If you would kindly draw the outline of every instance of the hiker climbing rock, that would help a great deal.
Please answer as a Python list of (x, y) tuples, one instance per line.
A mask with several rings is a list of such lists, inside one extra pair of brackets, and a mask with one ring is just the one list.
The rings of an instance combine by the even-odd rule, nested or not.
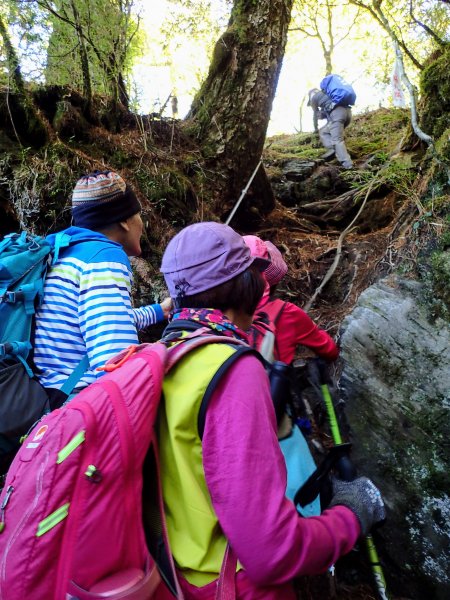
[[(138, 343), (137, 331), (167, 318), (172, 303), (168, 298), (162, 303), (133, 309), (131, 305), (131, 268), (128, 256), (138, 256), (141, 252), (140, 241), (143, 225), (140, 215), (141, 207), (131, 187), (115, 171), (93, 172), (83, 177), (76, 183), (72, 196), (72, 212), (74, 226), (65, 230), (68, 246), (59, 250), (59, 258), (46, 277), (43, 302), (36, 314), (34, 357), (40, 383), (47, 389), (52, 405), (59, 405), (71, 391), (64, 387), (77, 366), (81, 373), (75, 375), (75, 390), (79, 391), (100, 376), (103, 372), (95, 370), (128, 345)], [(86, 356), (84, 366), (79, 360)], [(50, 242), (56, 236), (48, 236)]]
[[(344, 131), (351, 121), (351, 106), (356, 102), (356, 95), (351, 85), (346, 82), (338, 75), (329, 75), (321, 81), (320, 89), (314, 88), (308, 92), (308, 104), (313, 110), (314, 131), (319, 133), (322, 144), (328, 150), (320, 157), (325, 160), (329, 160), (335, 157), (345, 169), (352, 169), (353, 163), (344, 142)], [(326, 119), (326, 124), (319, 129), (317, 121)]]
[[(253, 256), (263, 258), (271, 262), (263, 274), (266, 283), (263, 296), (256, 310), (256, 315), (265, 314), (270, 322), (274, 327), (275, 339), (274, 358), (288, 364), (292, 362), (298, 346), (302, 345), (312, 350), (319, 356), (329, 361), (337, 360), (339, 351), (334, 341), (328, 333), (318, 327), (304, 311), (291, 302), (286, 302), (274, 297), (278, 285), (288, 271), (288, 267), (277, 247), (269, 241), (264, 241), (255, 235), (247, 235), (243, 237)], [(257, 348), (258, 344), (254, 337), (254, 329), (251, 338)]]
[[(286, 302), (275, 297), (276, 288), (288, 271), (288, 267), (279, 249), (269, 241), (264, 241), (255, 235), (247, 235), (243, 237), (253, 256), (270, 260), (270, 264), (263, 273), (266, 284), (263, 296), (257, 307), (249, 335), (249, 343), (260, 352), (265, 360), (275, 365), (270, 370), (271, 389), (279, 424), (278, 435), (282, 452), (285, 459), (288, 479), (286, 494), (292, 501), (301, 487), (315, 470), (316, 466), (305, 438), (296, 421), (297, 417), (301, 417), (297, 409), (296, 402), (301, 400), (301, 391), (295, 383), (295, 376), (291, 365), (299, 345), (306, 347), (327, 361), (334, 361), (338, 356), (338, 348), (329, 334), (318, 327), (304, 311), (291, 302)], [(304, 516), (320, 515), (320, 498), (318, 495), (307, 507), (297, 506), (298, 511)], [(281, 370), (279, 397), (274, 397), (275, 372)], [(271, 335), (274, 340), (270, 346)]]
[(261, 360), (242, 344), (266, 285), (260, 272), (267, 264), (262, 258), (252, 256), (242, 237), (226, 225), (210, 222), (190, 225), (177, 234), (169, 243), (163, 256), (161, 269), (174, 302), (174, 315), (165, 335), (198, 330), (198, 335), (218, 334), (227, 338), (228, 344), (212, 343), (192, 351), (166, 375), (163, 384), (164, 402), (160, 415), (159, 437), (162, 484), (169, 537), (182, 588), (187, 599), (214, 599), (222, 564), (229, 580), (234, 572), (237, 597), (271, 600), (292, 600), (296, 597), (292, 583), (295, 576), (322, 572), (353, 547), (361, 532), (379, 520), (383, 507), (382, 500), (357, 479), (353, 483), (353, 492), (339, 493), (337, 505), (317, 517), (306, 519), (300, 517), (291, 501), (286, 498), (286, 472), (276, 433), (276, 422), (267, 375)]

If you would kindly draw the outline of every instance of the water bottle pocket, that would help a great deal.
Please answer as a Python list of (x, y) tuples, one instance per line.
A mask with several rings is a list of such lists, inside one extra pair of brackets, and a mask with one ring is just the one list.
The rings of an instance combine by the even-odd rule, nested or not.
[(112, 600), (148, 600), (153, 598), (161, 582), (161, 578), (155, 564), (145, 573), (141, 569), (132, 568), (124, 570), (109, 576), (96, 583), (90, 590), (84, 590), (72, 581), (69, 584), (66, 600), (99, 600), (103, 599)]

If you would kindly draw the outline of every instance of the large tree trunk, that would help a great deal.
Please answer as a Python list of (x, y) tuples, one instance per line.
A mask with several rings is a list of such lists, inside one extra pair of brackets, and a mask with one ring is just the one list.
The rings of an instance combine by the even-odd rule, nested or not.
[(89, 64), (89, 60), (87, 52), (85, 40), (83, 35), (82, 26), (79, 13), (76, 4), (75, 0), (71, 0), (71, 6), (74, 19), (74, 24), (79, 46), (79, 54), (82, 74), (83, 82), (83, 94), (86, 100), (86, 112), (89, 116), (91, 115), (92, 101), (92, 85)]
[(48, 132), (45, 124), (42, 118), (26, 88), (24, 80), (21, 71), (19, 58), (11, 40), (6, 22), (0, 13), (0, 38), (3, 43), (7, 59), (7, 65), (9, 77), (12, 83), (12, 95), (10, 96), (9, 82), (6, 94), (6, 103), (12, 130), (20, 144), (25, 143), (38, 147), (44, 145), (48, 140)]
[[(285, 48), (293, 0), (235, 0), (227, 30), (217, 42), (208, 75), (193, 103), (187, 118), (192, 120), (193, 130), (202, 145), (204, 154), (212, 168), (222, 176), (217, 177), (218, 200), (216, 208), (223, 219), (228, 214), (258, 162), (261, 156)], [(273, 195), (267, 189), (265, 206), (260, 205), (255, 208), (267, 210), (273, 206)], [(258, 181), (267, 181), (260, 173)]]

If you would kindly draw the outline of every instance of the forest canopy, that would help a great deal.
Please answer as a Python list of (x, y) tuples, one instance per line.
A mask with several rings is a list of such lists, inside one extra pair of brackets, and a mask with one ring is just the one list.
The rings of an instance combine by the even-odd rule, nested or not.
[[(27, 85), (37, 84), (70, 86), (80, 91), (89, 103), (93, 94), (105, 95), (144, 114), (155, 110), (165, 115), (184, 116), (207, 73), (215, 42), (225, 30), (234, 3), (229, 0), (168, 0), (158, 3), (135, 0), (0, 0), (0, 84), (12, 90), (19, 85), (19, 71)], [(358, 0), (296, 0), (293, 4), (281, 77), (275, 102), (273, 120), (280, 119), (277, 129), (301, 129), (309, 112), (303, 107), (303, 123), (297, 112), (307, 90), (312, 87), (328, 72), (339, 72), (350, 80), (358, 90), (357, 111), (391, 104), (390, 79), (395, 57), (393, 42), (397, 42), (401, 48), (409, 78), (415, 83), (430, 54), (449, 40), (450, 10), (449, 3), (442, 0), (410, 0), (406, 2)], [(290, 113), (290, 120), (280, 120), (281, 113)], [(178, 98), (176, 104), (170, 102), (169, 96)], [(234, 5), (247, 4), (236, 1)]]

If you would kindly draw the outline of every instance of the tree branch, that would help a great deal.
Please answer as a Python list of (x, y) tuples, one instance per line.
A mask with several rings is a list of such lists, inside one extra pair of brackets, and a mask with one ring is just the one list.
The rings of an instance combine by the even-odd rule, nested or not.
[(410, 51), (403, 40), (399, 39), (391, 27), (381, 8), (382, 0), (373, 0), (372, 3), (373, 7), (366, 4), (360, 0), (349, 0), (350, 3), (362, 8), (369, 12), (372, 16), (389, 35), (394, 42), (398, 43), (414, 65), (419, 70), (423, 70), (423, 66)]
[(442, 47), (446, 46), (446, 42), (439, 37), (433, 30), (424, 23), (423, 23), (416, 18), (413, 13), (413, 2), (414, 1), (410, 0), (410, 16), (413, 21), (418, 25), (423, 28), (426, 33), (440, 46)]
[(417, 117), (416, 96), (416, 92), (414, 87), (407, 76), (404, 68), (403, 57), (398, 43), (394, 43), (397, 60), (399, 61), (401, 79), (408, 90), (410, 95), (411, 115), (411, 123), (414, 131), (419, 138), (420, 139), (427, 143), (428, 146), (434, 148), (433, 138), (427, 134), (424, 133), (419, 126)]

